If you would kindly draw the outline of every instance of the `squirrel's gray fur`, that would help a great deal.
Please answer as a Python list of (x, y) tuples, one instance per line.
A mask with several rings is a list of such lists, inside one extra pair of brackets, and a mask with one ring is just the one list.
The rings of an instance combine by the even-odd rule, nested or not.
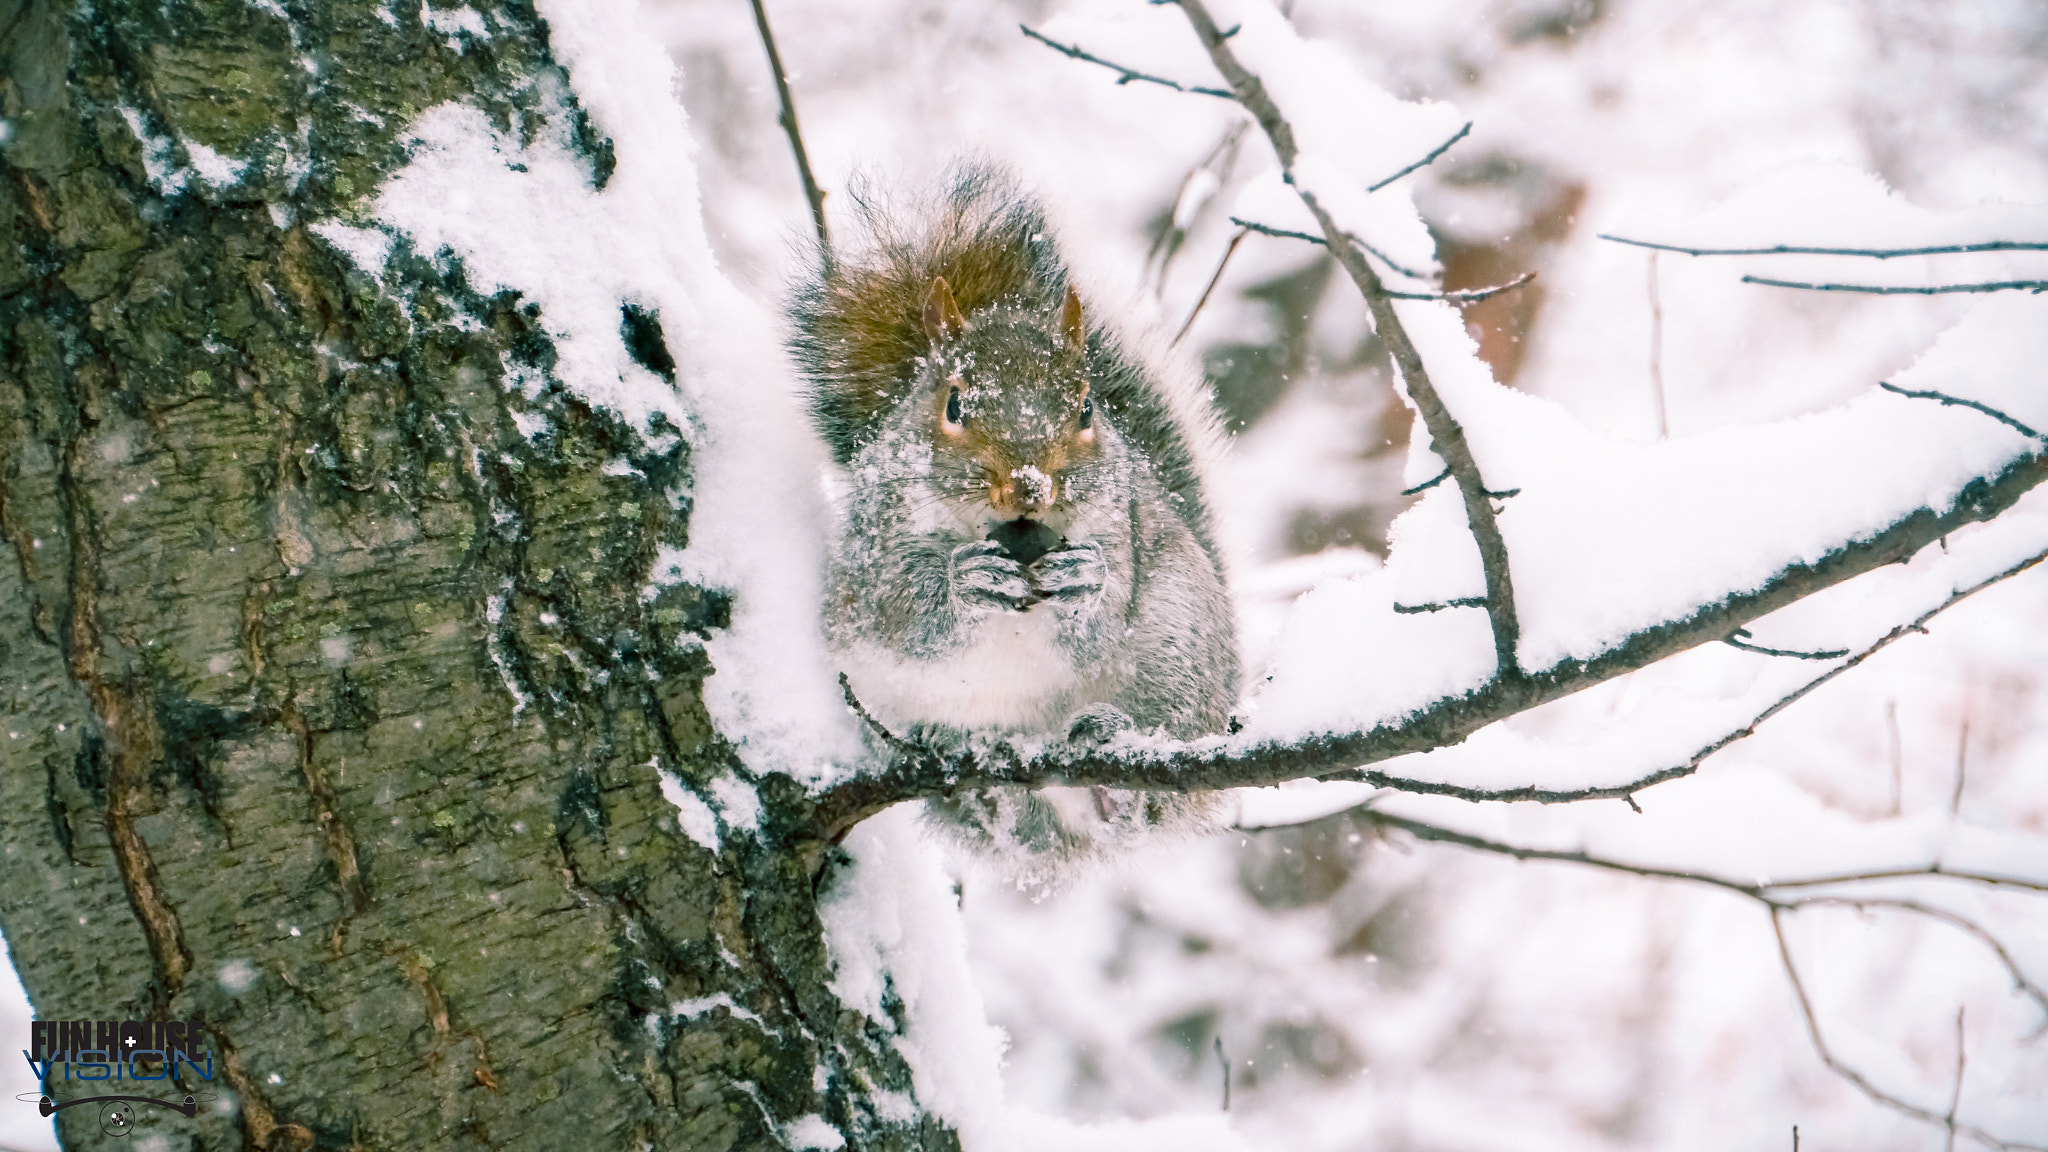
[[(1222, 730), (1235, 700), (1239, 667), (1232, 613), (1201, 490), (1197, 459), (1214, 428), (1194, 385), (1147, 361), (1074, 290), (1040, 206), (1004, 170), (977, 162), (958, 167), (941, 198), (907, 209), (855, 192), (866, 245), (819, 260), (792, 295), (792, 350), (809, 383), (810, 408), (842, 471), (838, 532), (831, 551), (825, 626), (857, 698), (884, 725), (933, 740), (968, 731), (1104, 740), (1127, 728), (1185, 739)], [(1097, 789), (987, 790), (930, 803), (932, 822), (1029, 875), (1090, 855), (1153, 826), (1199, 824), (1210, 807), (1196, 796)], [(1029, 549), (989, 538), (1003, 522), (1040, 543)]]

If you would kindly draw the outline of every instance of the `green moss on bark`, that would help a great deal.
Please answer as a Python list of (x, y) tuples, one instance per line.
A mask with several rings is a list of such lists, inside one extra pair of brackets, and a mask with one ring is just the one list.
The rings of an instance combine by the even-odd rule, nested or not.
[[(481, 295), (454, 270), (400, 244), (378, 282), (312, 234), (308, 222), (351, 217), (402, 158), (404, 126), (424, 108), (460, 99), (526, 139), (561, 116), (603, 187), (612, 146), (570, 100), (536, 14), (523, 4), (475, 5), (490, 34), (435, 32), (412, 10), (365, 2), (0, 3), (0, 625), (0, 924), (41, 1017), (203, 1019), (217, 1044), (220, 1108), (152, 1124), (172, 1148), (777, 1148), (790, 1121), (821, 1113), (861, 1149), (952, 1148), (942, 1126), (880, 1121), (866, 1094), (911, 1086), (889, 1036), (833, 998), (807, 862), (819, 859), (800, 788), (771, 777), (761, 834), (728, 833), (715, 853), (681, 833), (658, 772), (697, 786), (744, 768), (719, 741), (702, 706), (703, 637), (728, 620), (724, 593), (674, 585), (644, 597), (657, 549), (687, 543), (689, 452), (678, 436), (648, 438), (553, 386), (533, 398), (501, 384), (507, 362), (546, 370), (553, 352), (535, 309), (512, 294)], [(621, 311), (638, 356), (670, 367), (656, 316)], [(67, 1147), (116, 1146), (80, 1108), (59, 1115)], [(544, 417), (549, 434), (527, 438), (514, 414)]]

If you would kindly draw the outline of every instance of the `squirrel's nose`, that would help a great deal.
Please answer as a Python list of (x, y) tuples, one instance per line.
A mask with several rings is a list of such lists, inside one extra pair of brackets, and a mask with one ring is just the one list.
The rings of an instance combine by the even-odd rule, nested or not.
[(1055, 476), (1039, 468), (1029, 465), (1012, 469), (1008, 475), (991, 478), (988, 491), (990, 505), (1008, 519), (1028, 516), (1051, 507), (1057, 500), (1059, 484)]

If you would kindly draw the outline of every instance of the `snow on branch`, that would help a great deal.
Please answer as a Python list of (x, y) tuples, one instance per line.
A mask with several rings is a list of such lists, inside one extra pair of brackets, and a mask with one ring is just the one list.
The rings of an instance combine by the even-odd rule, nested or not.
[(1200, 40), (1238, 99), (1265, 131), (1288, 180), (1318, 224), (1326, 244), (1365, 297), (1373, 322), (1395, 363), (1405, 387), (1431, 437), (1432, 447), (1449, 467), (1463, 497), (1469, 526), (1479, 548), (1486, 579), (1486, 609), (1492, 627), (1496, 659), (1502, 676), (1511, 680), (1520, 678), (1517, 648), (1520, 631), (1506, 546), (1495, 520), (1488, 491), (1461, 427), (1437, 394), (1418, 349), (1394, 311), (1392, 297), (1350, 236), (1296, 169), (1300, 155), (1293, 127), (1274, 102), (1259, 77), (1244, 67), (1201, 0), (1178, 0)]
[[(1182, 743), (1134, 733), (1101, 745), (885, 730), (849, 694), (848, 703), (877, 736), (880, 763), (813, 794), (815, 825), (832, 837), (892, 803), (995, 786), (1061, 784), (1186, 791), (1258, 786), (1318, 776), (1470, 800), (1627, 800), (1646, 787), (1693, 773), (1704, 759), (1975, 591), (2041, 563), (2043, 540), (2010, 538), (1944, 558), (1918, 599), (1827, 643), (1756, 643), (1746, 630), (1762, 617), (1862, 574), (1905, 561), (1964, 527), (1997, 518), (2048, 477), (2048, 444), (2032, 433), (2048, 416), (2029, 380), (2048, 347), (2048, 326), (2035, 296), (1988, 297), (1893, 382), (1838, 407), (1797, 419), (1651, 444), (1618, 444), (1595, 437), (1553, 406), (1495, 384), (1475, 356), (1456, 312), (1442, 301), (1397, 302), (1368, 263), (1353, 230), (1386, 242), (1428, 241), (1401, 188), (1368, 196), (1364, 179), (1334, 162), (1333, 133), (1355, 129), (1355, 115), (1293, 124), (1239, 54), (1255, 55), (1289, 99), (1314, 105), (1288, 53), (1300, 47), (1278, 16), (1246, 6), (1233, 36), (1219, 30), (1203, 0), (1178, 0), (1206, 51), (1275, 148), (1282, 179), (1358, 287), (1430, 438), (1411, 466), (1411, 479), (1442, 472), (1398, 523), (1385, 572), (1317, 589), (1299, 603), (1268, 676), (1232, 733)], [(1770, 694), (1596, 772), (1507, 761), (1445, 775), (1373, 767), (1394, 757), (1450, 749), (1493, 723), (1699, 646), (1738, 640), (1778, 666)], [(1442, 139), (1448, 108), (1395, 104), (1395, 123), (1346, 162), (1374, 166), (1419, 137)], [(1798, 675), (1800, 660), (1832, 662), (1819, 676)]]

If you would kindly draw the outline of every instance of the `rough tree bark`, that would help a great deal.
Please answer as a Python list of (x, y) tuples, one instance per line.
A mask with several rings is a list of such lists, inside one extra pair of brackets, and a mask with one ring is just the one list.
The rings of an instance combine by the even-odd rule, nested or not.
[[(725, 593), (652, 580), (659, 550), (688, 544), (693, 459), (682, 437), (583, 404), (551, 375), (559, 353), (535, 301), (473, 284), (456, 258), (395, 243), (377, 280), (314, 231), (322, 221), (368, 223), (369, 196), (407, 162), (405, 132), (423, 111), (453, 102), (480, 110), (512, 140), (565, 131), (596, 190), (612, 179), (613, 145), (581, 107), (530, 0), (397, 10), (386, 0), (0, 0), (0, 926), (40, 1019), (199, 1019), (217, 1056), (214, 1105), (193, 1120), (147, 1115), (163, 1148), (699, 1149), (825, 1147), (951, 1149), (958, 1139), (920, 1104), (895, 1039), (909, 1028), (902, 1004), (885, 996), (880, 1023), (836, 998), (817, 903), (836, 835), (893, 803), (991, 782), (1217, 787), (1344, 772), (1397, 753), (1454, 742), (1483, 724), (1672, 654), (1998, 513), (2048, 477), (2048, 448), (2036, 447), (1934, 508), (1578, 663), (1495, 680), (1380, 729), (1283, 746), (935, 751), (899, 743), (864, 774), (814, 795), (785, 775), (752, 772), (714, 730), (703, 702), (704, 638), (731, 619)], [(705, 796), (730, 775), (760, 804), (745, 833), (692, 837), (663, 793), (663, 771)], [(659, 315), (622, 300), (620, 339), (649, 373), (676, 376)], [(58, 1113), (67, 1147), (117, 1146), (84, 1108)]]
[[(726, 836), (716, 854), (681, 833), (657, 768), (698, 786), (739, 766), (713, 735), (700, 700), (704, 658), (687, 640), (722, 621), (722, 597), (681, 586), (642, 602), (657, 546), (686, 542), (690, 462), (557, 390), (534, 402), (498, 384), (510, 365), (545, 371), (555, 354), (531, 307), (510, 292), (488, 297), (402, 245), (391, 259), (408, 291), (398, 300), (307, 230), (307, 221), (350, 214), (404, 159), (400, 133), (420, 109), (459, 99), (519, 134), (567, 108), (596, 187), (611, 173), (610, 145), (580, 113), (529, 3), (405, 11), (374, 0), (0, 1), (0, 925), (40, 1019), (202, 1019), (218, 1057), (217, 1104), (195, 1118), (141, 1114), (166, 1148), (777, 1149), (791, 1120), (818, 1113), (858, 1148), (956, 1147), (940, 1122), (877, 1118), (870, 1094), (911, 1088), (887, 1035), (832, 997), (812, 884), (824, 846), (794, 784), (764, 780), (759, 836)], [(649, 369), (674, 373), (657, 317), (623, 309), (625, 337)], [(57, 1116), (66, 1147), (120, 1147), (82, 1107)], [(514, 427), (517, 409), (546, 414), (562, 433), (538, 445)]]

